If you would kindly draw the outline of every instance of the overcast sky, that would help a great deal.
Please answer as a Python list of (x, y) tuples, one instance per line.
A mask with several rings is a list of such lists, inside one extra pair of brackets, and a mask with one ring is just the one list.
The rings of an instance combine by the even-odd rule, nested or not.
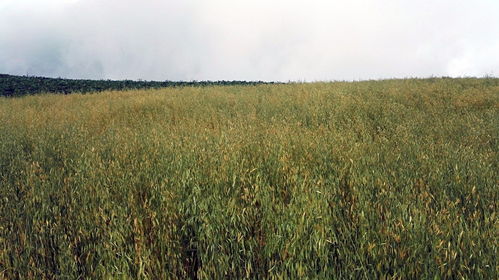
[(440, 76), (499, 76), (499, 0), (305, 0), (162, 0), (0, 0), (0, 73), (75, 78), (169, 80), (270, 80), (287, 81), (348, 80)]

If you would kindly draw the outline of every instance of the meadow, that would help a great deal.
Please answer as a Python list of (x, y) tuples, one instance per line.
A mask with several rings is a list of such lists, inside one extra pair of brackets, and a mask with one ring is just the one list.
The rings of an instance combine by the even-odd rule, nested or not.
[(357, 82), (297, 83), (271, 85), (186, 87), (63, 95), (47, 94), (0, 99), (0, 279), (498, 279), (499, 209), (499, 78), (431, 78)]

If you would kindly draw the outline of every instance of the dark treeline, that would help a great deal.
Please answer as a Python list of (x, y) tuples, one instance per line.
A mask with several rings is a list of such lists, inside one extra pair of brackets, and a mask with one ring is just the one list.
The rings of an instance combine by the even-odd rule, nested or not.
[(192, 86), (234, 85), (248, 85), (267, 84), (270, 82), (256, 81), (144, 81), (122, 80), (94, 80), (74, 79), (52, 78), (28, 76), (19, 76), (0, 74), (0, 96), (20, 96), (39, 93), (60, 93), (67, 94), (77, 92), (81, 93), (90, 92), (95, 92), (107, 90), (118, 90), (137, 89), (156, 88), (169, 87)]

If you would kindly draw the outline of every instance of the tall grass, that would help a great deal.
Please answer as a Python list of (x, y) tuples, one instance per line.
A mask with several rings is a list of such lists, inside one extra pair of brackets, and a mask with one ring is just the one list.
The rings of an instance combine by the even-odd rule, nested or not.
[(0, 279), (183, 279), (187, 278), (316, 279), (497, 279), (499, 233), (498, 210), (499, 180), (499, 79), (428, 79), (424, 80), (398, 80), (345, 83), (328, 83), (165, 89), (62, 96), (48, 94), (11, 99), (0, 97)]

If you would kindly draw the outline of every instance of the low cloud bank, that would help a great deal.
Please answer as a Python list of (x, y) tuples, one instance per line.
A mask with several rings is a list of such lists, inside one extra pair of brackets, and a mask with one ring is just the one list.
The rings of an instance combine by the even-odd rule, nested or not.
[(0, 4), (0, 73), (37, 75), (55, 77), (109, 79), (184, 80), (271, 80), (277, 81), (300, 80), (348, 80), (401, 77), (498, 75), (499, 63), (499, 2), (490, 0), (464, 1), (407, 1), (380, 0), (376, 1), (341, 1), (311, 0), (307, 1), (221, 0), (204, 1), (196, 0), (175, 1), (91, 0), (3, 0)]

